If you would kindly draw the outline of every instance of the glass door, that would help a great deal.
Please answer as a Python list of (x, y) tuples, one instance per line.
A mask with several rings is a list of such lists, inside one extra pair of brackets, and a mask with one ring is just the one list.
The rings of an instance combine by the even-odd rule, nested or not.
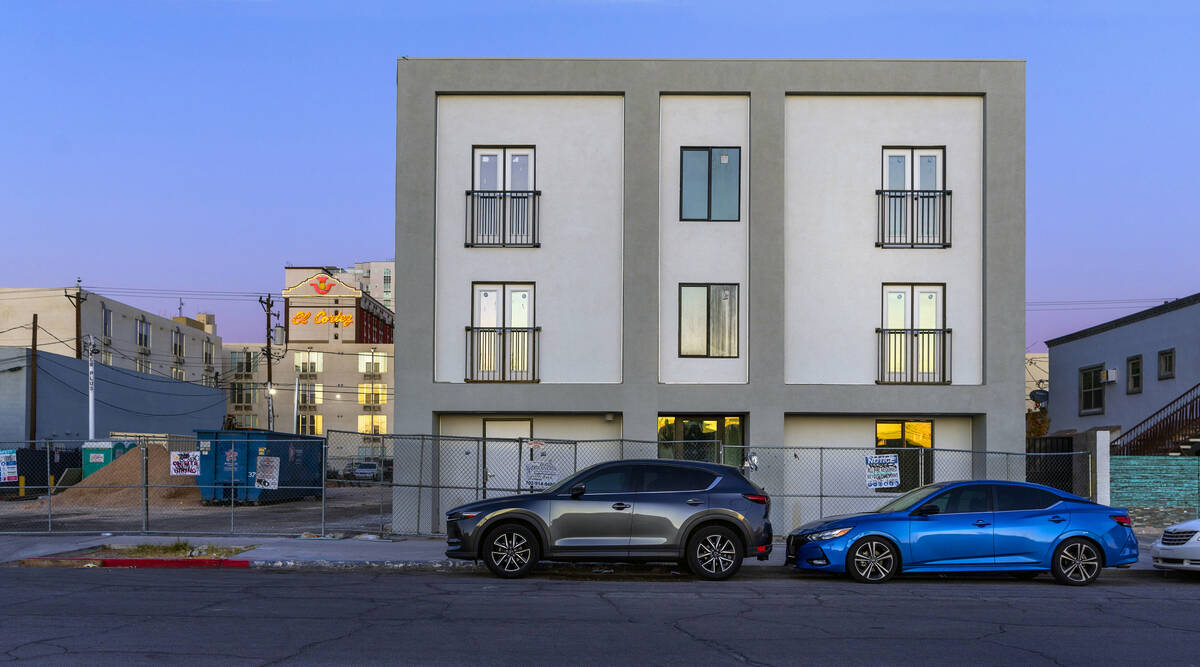
[(501, 332), (503, 311), (502, 300), (502, 286), (494, 284), (476, 284), (474, 288), (473, 325), (471, 345), (474, 366), (471, 378), (482, 381), (498, 381), (503, 379), (500, 367), (502, 357), (501, 344)]
[(475, 148), (474, 153), (474, 166), (473, 189), (477, 192), (471, 199), (474, 209), (474, 242), (480, 244), (499, 244), (503, 241), (502, 233), (504, 197), (504, 181), (503, 148)]
[(914, 206), (915, 226), (915, 234), (914, 243), (919, 244), (942, 244), (943, 209), (944, 199), (940, 193), (944, 188), (943, 149), (915, 149), (913, 159)]
[(533, 299), (533, 285), (506, 285), (504, 289), (506, 307), (505, 320), (506, 330), (504, 336), (506, 348), (507, 370), (507, 379), (511, 381), (533, 380), (533, 361), (535, 357), (533, 328), (534, 324)]
[(884, 213), (887, 218), (884, 225), (885, 243), (907, 243), (909, 234), (908, 207), (908, 193), (912, 188), (910, 161), (910, 151), (906, 149), (884, 149), (883, 172), (881, 178), (882, 187), (885, 192)]
[(939, 378), (939, 372), (943, 366), (944, 339), (943, 332), (944, 327), (943, 316), (943, 287), (931, 286), (915, 286), (915, 306), (916, 330), (914, 334), (914, 355), (916, 359), (917, 382), (936, 382)]
[(507, 207), (507, 243), (532, 243), (534, 239), (531, 235), (534, 199), (533, 193), (535, 189), (534, 176), (534, 150), (530, 148), (507, 148), (505, 152), (506, 175)]
[(885, 286), (884, 297), (883, 329), (881, 343), (882, 364), (887, 382), (902, 382), (907, 380), (909, 334), (911, 327), (911, 315), (910, 304), (911, 286)]

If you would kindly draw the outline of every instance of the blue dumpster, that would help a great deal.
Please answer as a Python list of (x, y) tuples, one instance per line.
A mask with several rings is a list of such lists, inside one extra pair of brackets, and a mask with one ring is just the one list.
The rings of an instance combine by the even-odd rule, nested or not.
[[(200, 456), (200, 469), (196, 484), (201, 488), (202, 502), (269, 503), (321, 496), (324, 473), (324, 438), (268, 431), (216, 430), (197, 430), (196, 434)], [(277, 470), (276, 480), (257, 478), (259, 470)]]

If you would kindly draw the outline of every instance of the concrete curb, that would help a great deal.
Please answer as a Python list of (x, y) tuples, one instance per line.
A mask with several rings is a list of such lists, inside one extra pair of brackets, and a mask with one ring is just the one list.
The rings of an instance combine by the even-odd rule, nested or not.
[(220, 569), (243, 569), (251, 567), (251, 561), (239, 559), (197, 558), (98, 558), (76, 557), (59, 558), (53, 557), (39, 557), (19, 560), (18, 564), (23, 567), (69, 567), (142, 568), (197, 568)]

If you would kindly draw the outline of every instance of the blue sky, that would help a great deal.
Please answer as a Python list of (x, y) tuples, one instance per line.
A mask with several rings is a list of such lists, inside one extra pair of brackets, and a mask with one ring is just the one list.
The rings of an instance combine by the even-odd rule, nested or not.
[[(395, 59), (401, 56), (1022, 58), (1027, 60), (1027, 302), (1179, 297), (1200, 290), (1191, 268), (1200, 248), (1194, 197), (1200, 129), (1200, 7), (1193, 3), (1019, 2), (686, 2), (682, 0), (543, 0), (499, 2), (319, 2), (304, 0), (167, 0), (113, 1), (3, 0), (0, 7), (0, 224), (8, 273), (1, 286), (69, 285), (80, 275), (86, 285), (260, 291), (281, 289), (283, 264), (343, 263), (391, 257), (394, 232)], [(1029, 312), (1027, 341), (1031, 344), (1138, 309), (1076, 304)], [(188, 300), (184, 311), (214, 310), (225, 340), (262, 340), (261, 313), (256, 302)], [(175, 314), (175, 301), (126, 299), (155, 312)]]

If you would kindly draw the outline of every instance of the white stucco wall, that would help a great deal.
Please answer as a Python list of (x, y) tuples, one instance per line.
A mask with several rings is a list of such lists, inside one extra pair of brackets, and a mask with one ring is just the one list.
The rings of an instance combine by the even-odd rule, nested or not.
[[(745, 96), (670, 96), (660, 97), (659, 322), (659, 377), (663, 383), (743, 383), (747, 382), (749, 281), (748, 274), (749, 186), (750, 143), (749, 138), (749, 98)], [(740, 220), (735, 222), (680, 222), (680, 149), (684, 146), (741, 146), (740, 168), (741, 172)], [(678, 353), (679, 313), (679, 283), (739, 283), (739, 356), (735, 358), (680, 358)]]
[[(622, 310), (623, 132), (623, 98), (616, 96), (459, 96), (439, 96), (437, 120), (437, 168), (434, 381), (464, 382), (464, 328), (472, 323), (472, 281), (535, 283), (535, 320), (542, 329), (540, 340), (540, 367), (542, 383), (616, 383), (621, 381)], [(543, 192), (540, 202), (541, 248), (464, 248), (465, 191), (472, 188), (472, 147), (478, 145), (535, 145), (535, 186)]]
[[(790, 384), (871, 384), (876, 381), (877, 345), (875, 329), (881, 325), (882, 283), (946, 283), (946, 326), (952, 329), (952, 379), (954, 384), (980, 384), (982, 380), (982, 191), (983, 105), (980, 97), (789, 96), (785, 108), (785, 236), (786, 382)], [(883, 146), (945, 146), (945, 187), (953, 191), (952, 247), (944, 249), (882, 249), (874, 246), (877, 237), (876, 190), (880, 188)]]

